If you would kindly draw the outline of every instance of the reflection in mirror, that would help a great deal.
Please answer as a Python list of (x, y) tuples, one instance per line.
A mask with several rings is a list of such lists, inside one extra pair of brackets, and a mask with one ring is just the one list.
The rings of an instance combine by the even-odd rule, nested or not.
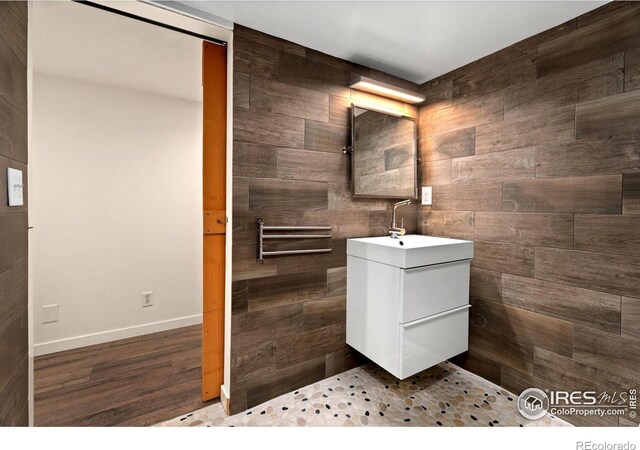
[(354, 197), (395, 198), (416, 198), (416, 170), (417, 160), (416, 127), (415, 121), (410, 118), (392, 115), (385, 113), (352, 105), (352, 145), (353, 149), (352, 166), (352, 193)]

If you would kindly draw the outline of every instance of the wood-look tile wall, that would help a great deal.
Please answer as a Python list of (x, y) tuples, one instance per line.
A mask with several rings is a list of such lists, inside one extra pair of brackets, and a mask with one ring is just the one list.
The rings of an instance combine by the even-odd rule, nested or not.
[[(433, 186), (433, 206), (420, 208), (421, 233), (476, 240), (471, 280), (472, 313), (469, 352), (456, 360), (467, 368), (518, 393), (526, 387), (619, 391), (638, 387), (640, 369), (640, 2), (614, 2), (424, 84), (421, 88), (429, 99), (420, 110), (420, 145), (423, 183)], [(629, 425), (639, 420), (628, 417), (570, 418), (574, 423), (584, 425)]]
[[(350, 142), (350, 102), (417, 116), (417, 108), (398, 102), (351, 90), (346, 85), (358, 73), (416, 90), (417, 85), (237, 25), (234, 36), (233, 279), (231, 358), (231, 411), (238, 412), (294, 389), (354, 367), (361, 359), (345, 345), (346, 238), (386, 234), (391, 218), (390, 201), (350, 198), (350, 162), (341, 149)], [(331, 241), (282, 241), (267, 244), (273, 249), (309, 248), (328, 245), (334, 250), (331, 254), (270, 257), (262, 264), (256, 263), (256, 220), (259, 216), (271, 225), (329, 225), (333, 227)], [(406, 229), (417, 232), (417, 207), (401, 209)]]
[(9, 207), (7, 199), (7, 167), (23, 170), (23, 180), (26, 184), (27, 162), (27, 2), (0, 2), (0, 426), (28, 426), (28, 366), (27, 287), (27, 206)]

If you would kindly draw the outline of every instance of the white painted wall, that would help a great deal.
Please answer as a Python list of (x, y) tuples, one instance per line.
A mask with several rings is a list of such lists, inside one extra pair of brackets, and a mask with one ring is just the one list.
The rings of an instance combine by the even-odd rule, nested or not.
[[(199, 102), (35, 72), (33, 82), (33, 117), (30, 192), (31, 257), (34, 307), (34, 339), (36, 355), (200, 322), (202, 309), (202, 168), (202, 106)], [(42, 324), (41, 306), (59, 304), (59, 322)], [(142, 291), (154, 291), (154, 306), (142, 308), (140, 296)]]

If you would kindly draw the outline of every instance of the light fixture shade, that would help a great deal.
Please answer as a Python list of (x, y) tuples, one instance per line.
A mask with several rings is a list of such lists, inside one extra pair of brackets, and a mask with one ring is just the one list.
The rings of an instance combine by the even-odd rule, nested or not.
[(358, 76), (350, 82), (348, 86), (355, 89), (394, 99), (413, 104), (423, 102), (426, 98), (424, 95), (394, 86), (390, 84), (371, 79), (363, 76)]

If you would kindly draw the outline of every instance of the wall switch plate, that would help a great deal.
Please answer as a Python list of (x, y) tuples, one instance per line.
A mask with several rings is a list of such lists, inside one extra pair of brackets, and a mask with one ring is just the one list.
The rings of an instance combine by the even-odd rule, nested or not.
[(142, 298), (142, 307), (148, 307), (153, 305), (153, 292), (151, 291), (147, 291), (149, 292), (144, 292), (141, 294)]
[(49, 323), (58, 321), (58, 304), (53, 304), (51, 305), (43, 305), (41, 311), (42, 319), (42, 323)]
[(7, 169), (8, 197), (8, 206), (21, 206), (24, 204), (23, 195), (23, 175), (21, 170), (10, 168)]
[(422, 205), (432, 205), (432, 187), (422, 187), (422, 191), (421, 202)]

